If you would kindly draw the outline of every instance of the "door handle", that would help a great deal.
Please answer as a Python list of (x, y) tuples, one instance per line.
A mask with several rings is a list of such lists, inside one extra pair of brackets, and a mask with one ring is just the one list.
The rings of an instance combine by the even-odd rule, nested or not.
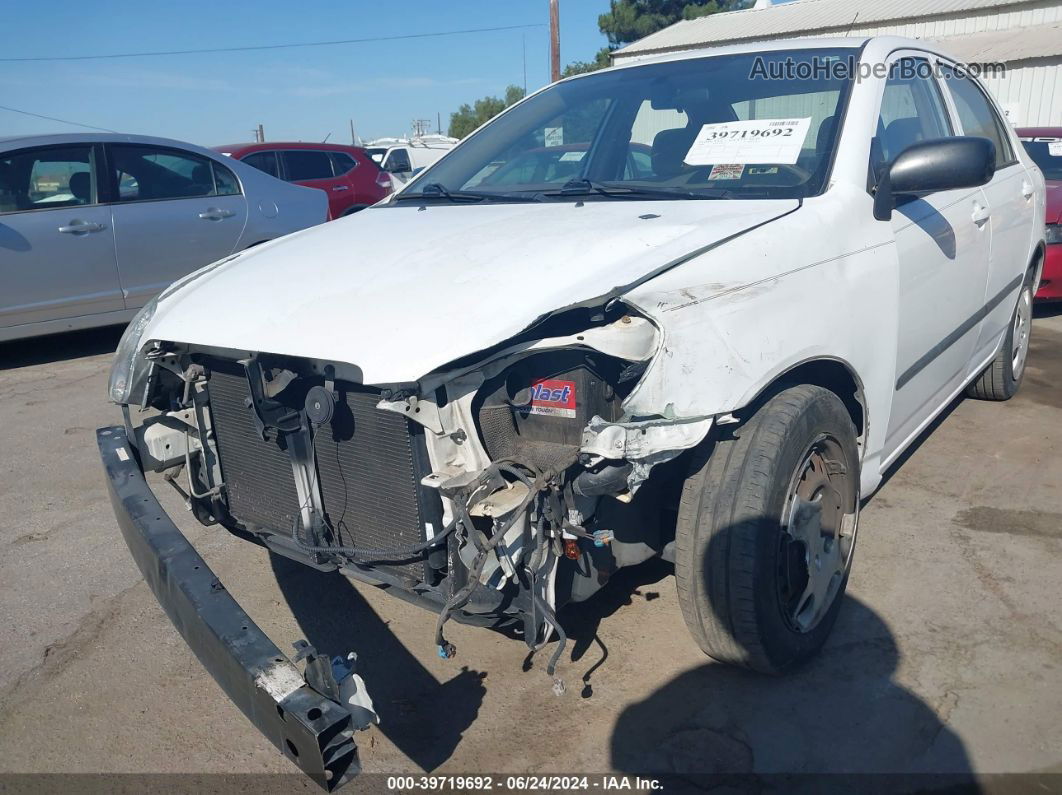
[(220, 208), (209, 208), (205, 211), (198, 213), (198, 218), (205, 220), (210, 220), (214, 221), (221, 220), (225, 218), (231, 217), (235, 214), (233, 211), (218, 209)]
[(1021, 188), (1022, 190), (1022, 197), (1029, 201), (1032, 197), (1034, 192), (1032, 184), (1028, 180), (1023, 180)]
[(349, 190), (349, 186), (341, 185), (337, 185), (339, 186), (334, 186), (332, 187), (332, 191), (344, 191)]
[(975, 202), (973, 211), (971, 217), (974, 223), (979, 227), (983, 226), (990, 218), (990, 212), (988, 208), (980, 204)]
[(70, 224), (58, 227), (58, 232), (66, 234), (80, 234), (96, 232), (103, 230), (105, 225), (97, 223), (80, 221), (75, 219), (70, 222)]

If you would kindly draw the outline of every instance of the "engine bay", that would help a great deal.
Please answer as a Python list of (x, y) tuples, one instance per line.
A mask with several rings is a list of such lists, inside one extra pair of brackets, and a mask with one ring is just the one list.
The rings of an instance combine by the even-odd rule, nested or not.
[[(597, 326), (569, 335), (513, 343), (471, 366), (464, 363), (414, 384), (370, 386), (355, 382), (341, 364), (261, 354), (206, 350), (179, 344), (159, 344), (146, 353), (152, 367), (145, 384), (145, 405), (159, 411), (134, 430), (145, 469), (163, 472), (201, 522), (221, 525), (278, 553), (322, 570), (338, 570), (438, 613), (434, 640), (439, 656), (452, 657), (457, 651), (444, 634), (448, 620), (515, 629), (534, 653), (556, 633), (559, 641), (546, 668), (558, 691), (564, 686), (554, 673), (566, 639), (555, 613), (567, 603), (589, 599), (617, 570), (663, 553), (674, 534), (665, 517), (678, 498), (667, 464), (702, 438), (712, 420), (686, 424), (686, 439), (664, 418), (628, 419), (622, 406), (645, 370), (657, 336), (649, 321), (625, 314), (601, 317)], [(665, 450), (652, 447), (657, 437), (674, 446)]]

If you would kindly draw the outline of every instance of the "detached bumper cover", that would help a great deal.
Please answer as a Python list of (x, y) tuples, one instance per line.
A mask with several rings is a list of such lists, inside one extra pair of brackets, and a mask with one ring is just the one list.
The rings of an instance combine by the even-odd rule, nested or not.
[(250, 619), (159, 505), (133, 455), (124, 428), (117, 426), (98, 429), (97, 439), (114, 512), (126, 542), (141, 571), (167, 615), (208, 672), (249, 720), (288, 758), (325, 789), (333, 790), (360, 773), (352, 716), (346, 708), (310, 687), (296, 667)]

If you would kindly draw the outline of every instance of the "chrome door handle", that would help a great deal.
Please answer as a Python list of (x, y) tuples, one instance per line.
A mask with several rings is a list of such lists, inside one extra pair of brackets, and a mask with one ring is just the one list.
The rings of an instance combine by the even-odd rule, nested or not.
[(205, 220), (221, 220), (225, 218), (232, 217), (235, 213), (232, 211), (215, 208), (209, 208), (205, 211), (198, 213), (198, 218)]
[(333, 186), (331, 191), (344, 191), (349, 190), (349, 186), (341, 185), (337, 186)]
[(977, 203), (975, 203), (971, 217), (974, 223), (981, 228), (990, 218), (990, 212), (988, 208)]
[(104, 229), (104, 225), (98, 223), (88, 222), (83, 222), (78, 220), (74, 220), (69, 224), (58, 227), (58, 232), (66, 234), (79, 234), (97, 232)]
[(1023, 180), (1021, 188), (1022, 190), (1022, 196), (1027, 200), (1031, 199), (1034, 193), (1032, 184), (1026, 180)]

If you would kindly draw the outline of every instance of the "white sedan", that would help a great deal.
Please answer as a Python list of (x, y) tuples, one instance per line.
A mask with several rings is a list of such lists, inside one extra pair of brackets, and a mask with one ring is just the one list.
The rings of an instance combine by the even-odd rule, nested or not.
[[(667, 56), (564, 80), (533, 94), (478, 130), (391, 199), (356, 216), (237, 256), (191, 276), (144, 310), (121, 343), (110, 381), (112, 401), (163, 411), (137, 427), (100, 429), (100, 445), (120, 525), (134, 555), (190, 645), (259, 727), (306, 771), (327, 762), (315, 745), (325, 731), (372, 722), (371, 705), (349, 699), (353, 674), (298, 673), (238, 608), (213, 597), (214, 576), (158, 508), (141, 472), (185, 466), (183, 489), (197, 515), (319, 569), (335, 569), (440, 613), (430, 645), (452, 657), (447, 618), (489, 625), (518, 624), (531, 650), (547, 649), (552, 677), (566, 640), (557, 609), (589, 598), (618, 569), (658, 555), (674, 561), (683, 615), (696, 642), (711, 657), (764, 672), (788, 671), (820, 650), (844, 602), (862, 501), (878, 487), (887, 468), (958, 394), (1005, 401), (1020, 387), (1029, 348), (1030, 308), (1044, 256), (1044, 182), (986, 90), (947, 55), (915, 40), (874, 38), (768, 42)], [(509, 170), (503, 186), (482, 176), (543, 146), (564, 147), (564, 168)], [(316, 722), (298, 720), (294, 693), (331, 716)], [(648, 148), (647, 162), (630, 169), (629, 152)], [(228, 647), (221, 626), (243, 626)], [(353, 772), (333, 763), (333, 784)]]

